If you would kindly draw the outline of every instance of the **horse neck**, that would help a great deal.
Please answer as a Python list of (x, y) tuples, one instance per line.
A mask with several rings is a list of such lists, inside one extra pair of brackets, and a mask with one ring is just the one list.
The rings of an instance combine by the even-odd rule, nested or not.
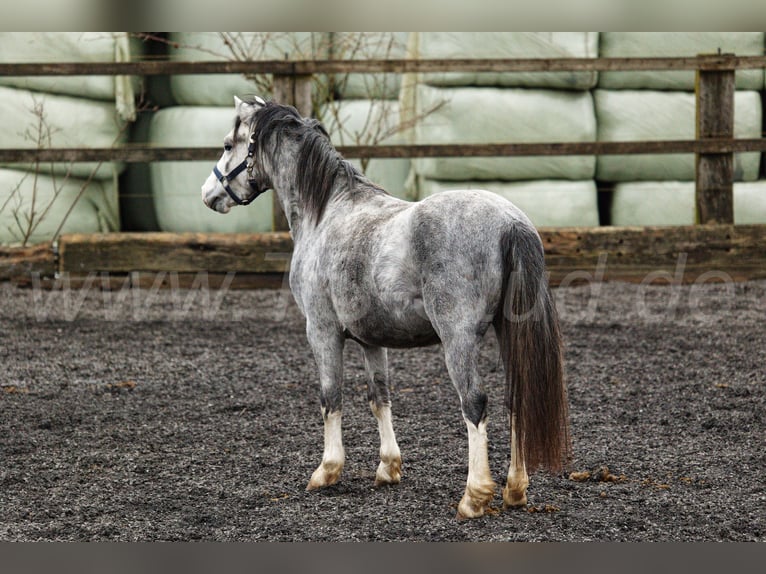
[[(272, 186), (286, 215), (294, 240), (305, 229), (314, 227), (314, 214), (305, 195), (316, 190), (301, 191), (299, 184), (297, 167), (298, 147), (295, 142), (290, 141), (283, 143), (279, 153), (272, 154), (271, 158), (278, 158), (276, 162), (270, 166)], [(333, 206), (341, 189), (352, 184), (344, 175), (337, 177), (332, 173), (316, 173), (316, 181), (321, 182), (323, 177), (329, 177), (333, 184), (329, 192), (325, 213), (322, 217), (329, 216)]]

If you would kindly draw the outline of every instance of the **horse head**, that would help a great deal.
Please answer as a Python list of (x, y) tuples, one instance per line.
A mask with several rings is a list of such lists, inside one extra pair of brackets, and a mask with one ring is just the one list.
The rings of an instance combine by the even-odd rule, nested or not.
[(202, 199), (206, 206), (225, 215), (235, 205), (248, 205), (271, 186), (265, 175), (256, 168), (256, 153), (255, 118), (258, 111), (266, 105), (265, 101), (259, 97), (244, 101), (235, 95), (236, 118), (234, 126), (224, 139), (223, 152), (212, 172), (201, 188)]

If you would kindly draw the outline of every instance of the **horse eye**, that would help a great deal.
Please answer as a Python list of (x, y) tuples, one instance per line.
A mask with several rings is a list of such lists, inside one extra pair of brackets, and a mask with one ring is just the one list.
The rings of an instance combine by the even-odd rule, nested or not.
[(224, 150), (228, 152), (232, 150), (232, 145), (227, 143), (228, 144), (224, 144)]

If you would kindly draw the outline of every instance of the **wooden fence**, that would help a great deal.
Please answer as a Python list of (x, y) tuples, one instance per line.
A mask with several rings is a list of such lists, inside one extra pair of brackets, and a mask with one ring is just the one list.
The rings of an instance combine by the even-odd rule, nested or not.
[[(733, 226), (733, 153), (751, 151), (766, 152), (766, 139), (737, 139), (733, 138), (735, 70), (766, 68), (766, 56), (739, 57), (728, 53), (684, 58), (593, 58), (420, 60), (357, 60), (176, 62), (168, 61), (34, 64), (30, 63), (0, 64), (0, 75), (23, 76), (66, 75), (140, 75), (266, 73), (274, 74), (274, 100), (295, 105), (305, 115), (311, 112), (310, 85), (312, 74), (351, 73), (508, 72), (679, 70), (696, 70), (696, 136), (695, 140), (346, 146), (337, 148), (348, 158), (599, 155), (618, 154), (693, 153), (696, 157), (696, 204), (698, 225), (673, 227), (541, 228), (553, 284), (592, 277), (604, 280), (644, 281), (649, 277), (688, 282), (713, 277), (740, 280), (766, 277), (766, 225)], [(170, 272), (188, 282), (201, 271), (218, 278), (230, 272), (238, 273), (235, 285), (252, 286), (275, 283), (287, 269), (291, 244), (280, 209), (275, 205), (275, 233), (246, 235), (223, 234), (124, 233), (63, 236), (54, 244), (22, 250), (0, 247), (0, 278), (28, 281), (33, 275), (52, 276), (57, 272), (80, 278), (106, 273), (120, 283), (130, 273), (141, 286), (141, 273)], [(129, 144), (117, 148), (0, 149), (0, 163), (62, 161), (67, 162), (100, 161), (133, 162), (215, 160), (221, 155), (219, 147), (169, 148)]]

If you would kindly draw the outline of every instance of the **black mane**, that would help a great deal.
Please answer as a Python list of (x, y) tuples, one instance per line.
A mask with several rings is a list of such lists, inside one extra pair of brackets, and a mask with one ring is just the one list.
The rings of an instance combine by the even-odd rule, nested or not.
[[(278, 155), (283, 138), (289, 138), (299, 142), (298, 153), (295, 159), (297, 191), (306, 214), (315, 224), (320, 221), (334, 189), (345, 180), (350, 189), (358, 183), (364, 182), (381, 192), (365, 178), (354, 166), (344, 159), (331, 143), (329, 134), (319, 121), (315, 119), (303, 118), (294, 107), (273, 102), (268, 102), (256, 112), (254, 132), (256, 145), (259, 155), (272, 148)], [(274, 156), (270, 162), (275, 166), (281, 158)], [(241, 121), (237, 119), (235, 134)]]

